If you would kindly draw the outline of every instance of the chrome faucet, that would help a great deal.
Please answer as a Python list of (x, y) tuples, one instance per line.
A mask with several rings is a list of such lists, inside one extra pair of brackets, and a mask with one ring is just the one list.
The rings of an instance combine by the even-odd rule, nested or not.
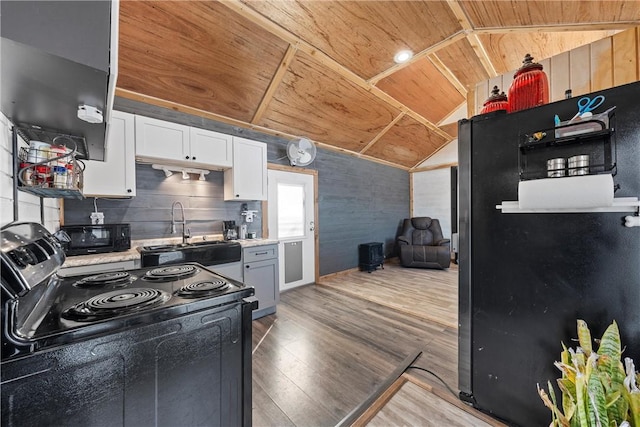
[[(184, 208), (182, 203), (178, 201), (172, 203), (171, 218), (171, 233), (174, 234), (176, 233), (176, 224), (182, 224), (182, 243), (184, 244), (188, 243), (188, 239), (190, 238), (190, 230), (186, 226), (186, 220), (184, 212)], [(179, 206), (181, 212), (182, 220), (180, 221), (176, 221), (175, 216), (175, 210), (176, 206)]]

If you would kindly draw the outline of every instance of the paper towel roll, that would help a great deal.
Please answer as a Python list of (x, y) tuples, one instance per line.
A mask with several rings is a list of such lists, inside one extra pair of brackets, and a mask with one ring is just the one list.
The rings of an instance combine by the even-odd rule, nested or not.
[(614, 196), (614, 185), (612, 175), (608, 174), (569, 177), (540, 179), (520, 182), (518, 190), (519, 208), (524, 209), (574, 208), (588, 208), (612, 206)]

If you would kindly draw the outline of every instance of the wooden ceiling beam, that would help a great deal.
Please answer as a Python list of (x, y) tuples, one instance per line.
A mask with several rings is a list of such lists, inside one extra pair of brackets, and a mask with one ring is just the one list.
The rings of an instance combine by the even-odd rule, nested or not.
[[(450, 163), (446, 163), (428, 166), (420, 167), (415, 167), (409, 170), (410, 173), (415, 173), (428, 171), (442, 169), (446, 168), (450, 168), (454, 166), (458, 166), (458, 162), (452, 162)], [(424, 160), (421, 162), (420, 163), (424, 162)]]
[(408, 61), (404, 63), (395, 65), (367, 80), (367, 84), (376, 85), (379, 81), (403, 68), (416, 62), (432, 53), (452, 44), (466, 37), (466, 31), (459, 31), (416, 54)]
[(405, 113), (415, 120), (423, 124), (429, 129), (444, 138), (449, 140), (453, 137), (448, 134), (441, 129), (436, 125), (427, 120), (423, 117), (412, 110), (407, 109)]
[(463, 8), (457, 0), (447, 0), (447, 3), (451, 10), (458, 20), (463, 29), (467, 34), (467, 38), (470, 44), (488, 75), (491, 77), (497, 76), (498, 74), (487, 53), (482, 43), (475, 33), (475, 29), (469, 18)]
[(380, 132), (360, 151), (360, 154), (363, 154), (370, 148), (383, 136), (403, 117), (405, 116), (405, 112), (402, 112), (397, 116)]
[(432, 63), (438, 70), (458, 91), (462, 95), (466, 97), (467, 92), (467, 88), (462, 84), (451, 70), (440, 60), (436, 53), (428, 55), (428, 58)]
[(286, 41), (297, 46), (298, 50), (302, 51), (313, 57), (317, 61), (329, 69), (339, 74), (350, 82), (371, 93), (384, 102), (406, 113), (416, 120), (424, 125), (444, 138), (452, 138), (432, 123), (380, 89), (365, 80), (350, 70), (338, 63), (327, 55), (278, 25), (254, 10), (248, 7), (238, 0), (225, 0), (220, 3), (246, 18), (250, 21)]
[(273, 97), (278, 87), (282, 81), (291, 62), (295, 56), (297, 49), (297, 44), (294, 45), (290, 44), (278, 68), (271, 81), (269, 86), (262, 99), (260, 104), (251, 121), (252, 125), (258, 123), (262, 117)]
[[(199, 109), (143, 94), (120, 88), (116, 88), (115, 95), (119, 97), (148, 104), (191, 115), (208, 119), (246, 129), (255, 130), (265, 134), (271, 135), (288, 139), (299, 138), (299, 135), (294, 135), (249, 123)], [(338, 152), (404, 170), (408, 170), (408, 167), (345, 149), (320, 142), (314, 141), (316, 145), (329, 151)]]
[[(435, 155), (451, 142), (453, 138), (452, 139), (448, 141), (426, 157), (418, 162), (413, 167), (409, 168), (409, 172), (417, 172), (434, 169), (433, 167), (427, 166), (423, 167), (419, 167), (419, 164), (420, 165), (427, 160)], [(454, 165), (456, 164), (451, 164)]]
[(498, 75), (498, 73), (481, 41), (476, 33), (467, 34), (467, 38), (470, 44), (477, 56), (485, 70), (488, 74), (490, 78), (494, 77)]
[(640, 20), (638, 21), (624, 21), (607, 23), (553, 24), (539, 26), (495, 27), (477, 27), (472, 31), (476, 34), (499, 34), (523, 32), (529, 33), (534, 32), (567, 32), (590, 31), (612, 31), (623, 30), (636, 27), (640, 25)]
[(472, 31), (474, 28), (471, 22), (466, 13), (460, 4), (457, 0), (447, 0), (447, 4), (457, 19), (462, 28), (467, 32)]

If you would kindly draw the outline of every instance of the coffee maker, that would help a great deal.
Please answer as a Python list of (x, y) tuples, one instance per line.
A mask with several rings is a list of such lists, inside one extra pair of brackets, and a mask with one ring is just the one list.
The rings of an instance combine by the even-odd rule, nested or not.
[(223, 221), (223, 236), (225, 240), (235, 240), (237, 239), (237, 235), (236, 222), (232, 220), (228, 220), (230, 221)]

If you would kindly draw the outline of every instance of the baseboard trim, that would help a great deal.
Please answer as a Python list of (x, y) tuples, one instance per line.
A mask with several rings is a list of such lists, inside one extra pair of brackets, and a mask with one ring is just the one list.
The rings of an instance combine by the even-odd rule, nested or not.
[[(319, 280), (318, 283), (322, 282), (324, 280), (334, 278), (334, 277), (346, 274), (357, 271), (361, 271), (359, 267), (355, 267), (349, 269), (336, 272), (327, 274), (325, 275), (319, 276)], [(399, 258), (394, 256), (390, 256), (392, 257), (385, 258), (384, 263), (387, 264), (398, 263), (399, 265)]]

